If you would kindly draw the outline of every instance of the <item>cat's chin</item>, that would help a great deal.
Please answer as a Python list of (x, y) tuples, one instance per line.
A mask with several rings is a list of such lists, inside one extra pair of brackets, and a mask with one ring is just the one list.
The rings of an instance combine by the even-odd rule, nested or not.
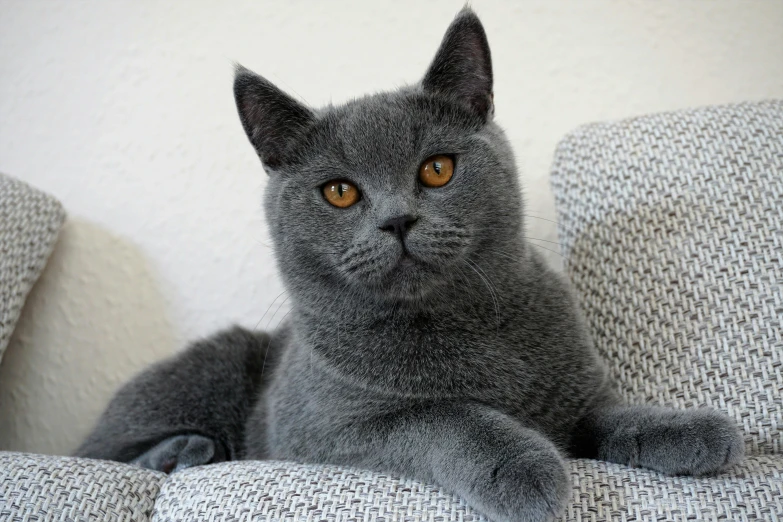
[(396, 265), (379, 280), (372, 284), (373, 291), (383, 299), (394, 301), (407, 301), (412, 302), (424, 300), (428, 297), (440, 286), (444, 283), (442, 274), (426, 264), (409, 256), (403, 256)]

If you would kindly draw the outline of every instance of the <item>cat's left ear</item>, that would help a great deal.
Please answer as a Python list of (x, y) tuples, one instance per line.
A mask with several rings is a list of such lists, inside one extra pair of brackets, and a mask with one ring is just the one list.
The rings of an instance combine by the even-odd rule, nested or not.
[(422, 86), (425, 91), (446, 96), (466, 106), (489, 121), (493, 111), (493, 79), (490, 50), (484, 29), (478, 17), (470, 8), (466, 7), (457, 16), (448, 28), (439, 49), (422, 82)]

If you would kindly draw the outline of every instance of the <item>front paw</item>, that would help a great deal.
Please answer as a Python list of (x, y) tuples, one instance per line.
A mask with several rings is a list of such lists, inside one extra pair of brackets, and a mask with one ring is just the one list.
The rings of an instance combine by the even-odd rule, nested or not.
[(489, 473), (474, 490), (482, 500), (479, 509), (486, 513), (493, 521), (520, 521), (541, 522), (555, 520), (563, 511), (571, 490), (569, 476), (563, 461), (553, 447), (548, 447), (542, 451), (530, 452), (521, 457), (508, 459), (492, 468)]
[(715, 473), (742, 460), (744, 456), (744, 440), (735, 423), (725, 415), (710, 409), (702, 409), (687, 411), (671, 411), (650, 428), (648, 432), (642, 435), (640, 453), (645, 466), (671, 475), (705, 475)]

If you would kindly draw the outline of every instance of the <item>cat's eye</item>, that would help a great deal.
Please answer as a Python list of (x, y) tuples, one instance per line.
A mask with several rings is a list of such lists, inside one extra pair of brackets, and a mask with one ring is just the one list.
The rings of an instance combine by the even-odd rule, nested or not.
[(451, 157), (444, 155), (437, 155), (429, 158), (422, 163), (419, 170), (419, 179), (422, 184), (427, 187), (435, 188), (444, 186), (452, 178), (454, 170), (454, 163)]
[(360, 193), (357, 187), (347, 181), (335, 180), (326, 183), (322, 188), (323, 195), (327, 201), (334, 206), (341, 208), (346, 208), (356, 203), (360, 197)]

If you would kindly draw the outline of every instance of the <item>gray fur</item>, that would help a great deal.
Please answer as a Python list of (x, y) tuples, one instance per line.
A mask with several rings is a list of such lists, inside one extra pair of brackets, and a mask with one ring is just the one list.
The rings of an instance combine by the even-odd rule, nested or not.
[[(124, 460), (152, 458), (161, 452), (170, 461), (188, 442), (167, 443), (167, 438), (186, 435), (207, 436), (226, 449), (226, 458), (275, 459), (347, 465), (393, 472), (437, 483), (457, 493), (494, 520), (549, 520), (561, 511), (570, 489), (563, 456), (599, 458), (676, 474), (711, 474), (743, 458), (743, 442), (736, 427), (723, 415), (708, 410), (680, 411), (620, 405), (566, 283), (550, 270), (522, 238), (522, 201), (513, 154), (501, 128), (493, 120), (491, 63), (483, 27), (468, 8), (453, 21), (431, 67), (419, 85), (318, 110), (306, 108), (248, 69), (237, 68), (235, 94), (242, 124), (270, 176), (265, 197), (265, 211), (275, 246), (276, 260), (293, 306), (287, 322), (269, 336), (234, 330), (203, 342), (140, 376), (117, 395), (80, 454)], [(445, 153), (455, 156), (455, 177), (442, 188), (424, 188), (417, 180), (418, 167), (428, 156)], [(322, 184), (335, 179), (349, 180), (361, 189), (362, 200), (343, 210), (327, 204), (321, 193)], [(400, 215), (417, 218), (404, 236), (381, 229), (383, 223)], [(187, 387), (208, 388), (214, 393), (183, 393)]]

